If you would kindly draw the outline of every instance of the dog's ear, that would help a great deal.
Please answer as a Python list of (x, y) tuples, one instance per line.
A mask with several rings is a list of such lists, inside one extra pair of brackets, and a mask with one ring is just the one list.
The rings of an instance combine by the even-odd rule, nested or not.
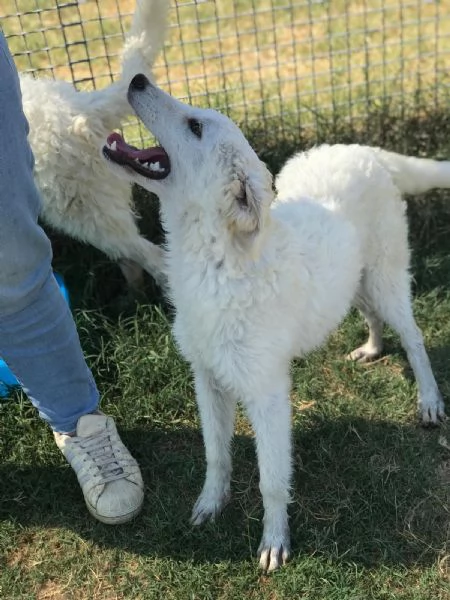
[(272, 177), (268, 170), (264, 169), (259, 171), (257, 177), (240, 172), (236, 173), (234, 178), (230, 186), (228, 198), (229, 200), (229, 224), (232, 229), (239, 233), (246, 234), (256, 234), (263, 228), (267, 212), (274, 197), (272, 182)]

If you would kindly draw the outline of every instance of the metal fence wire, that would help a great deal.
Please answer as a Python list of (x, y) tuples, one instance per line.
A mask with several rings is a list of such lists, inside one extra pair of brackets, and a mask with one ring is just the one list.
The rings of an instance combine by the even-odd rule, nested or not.
[[(314, 129), (324, 121), (345, 120), (354, 126), (371, 110), (388, 106), (398, 111), (412, 105), (436, 108), (447, 105), (449, 94), (450, 52), (450, 6), (446, 0), (218, 0), (172, 0), (168, 40), (154, 70), (156, 80), (163, 88), (183, 100), (225, 111), (245, 127), (258, 126), (264, 135), (292, 136), (301, 127)], [(120, 70), (120, 48), (134, 8), (134, 0), (86, 0), (82, 2), (57, 0), (1, 0), (0, 14), (2, 26), (20, 71), (72, 80), (79, 89), (99, 88), (111, 82)]]

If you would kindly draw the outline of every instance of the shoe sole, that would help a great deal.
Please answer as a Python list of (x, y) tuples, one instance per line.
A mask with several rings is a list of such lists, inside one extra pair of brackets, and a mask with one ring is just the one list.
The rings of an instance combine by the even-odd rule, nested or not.
[(127, 514), (114, 517), (110, 517), (99, 514), (87, 501), (86, 505), (91, 515), (97, 520), (105, 524), (112, 525), (117, 525), (129, 522), (138, 515), (141, 511), (142, 505)]

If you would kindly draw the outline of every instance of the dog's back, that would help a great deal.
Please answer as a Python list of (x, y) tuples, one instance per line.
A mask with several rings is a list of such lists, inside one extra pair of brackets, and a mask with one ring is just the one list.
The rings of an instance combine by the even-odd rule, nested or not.
[(383, 257), (387, 240), (389, 240), (389, 252), (407, 269), (409, 262), (407, 223), (405, 213), (406, 206), (401, 194), (419, 194), (437, 187), (450, 188), (450, 162), (405, 156), (380, 149), (355, 145), (322, 145), (294, 156), (285, 165), (275, 181), (278, 193), (277, 202), (294, 204), (306, 197), (334, 211), (339, 212), (354, 225), (358, 233), (363, 254), (363, 261), (366, 266), (376, 266)]
[(308, 198), (334, 212), (339, 212), (354, 225), (359, 237), (363, 263), (368, 266), (377, 260), (378, 253), (383, 252), (384, 239), (399, 240), (398, 252), (403, 263), (408, 265), (407, 238), (407, 229), (405, 215), (405, 206), (398, 188), (391, 173), (382, 162), (379, 155), (374, 148), (356, 145), (322, 145), (304, 153), (297, 154), (287, 162), (277, 178), (276, 185), (278, 193), (277, 202), (295, 204), (304, 198)]

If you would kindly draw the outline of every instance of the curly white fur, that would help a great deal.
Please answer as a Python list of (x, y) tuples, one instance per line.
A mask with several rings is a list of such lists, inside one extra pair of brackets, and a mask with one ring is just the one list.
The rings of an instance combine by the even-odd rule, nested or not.
[(138, 0), (132, 26), (127, 36), (123, 53), (122, 72), (120, 79), (105, 89), (89, 92), (78, 92), (70, 83), (45, 79), (35, 79), (25, 75), (20, 76), (24, 110), (30, 126), (29, 140), (35, 157), (35, 176), (43, 197), (42, 218), (44, 222), (76, 239), (92, 244), (114, 259), (123, 259), (121, 266), (130, 284), (138, 284), (142, 270), (132, 267), (131, 260), (159, 279), (163, 270), (163, 250), (140, 235), (134, 213), (130, 183), (111, 174), (100, 154), (100, 149), (105, 137), (112, 129), (120, 127), (122, 119), (131, 113), (126, 97), (129, 81), (138, 71), (149, 71), (163, 43), (166, 27), (168, 0)]
[[(419, 192), (438, 186), (450, 187), (450, 163), (406, 157), (376, 149), (354, 145), (320, 146), (290, 159), (276, 180), (278, 194), (275, 200), (271, 176), (236, 126), (221, 114), (184, 105), (142, 79), (130, 87), (129, 100), (139, 117), (159, 139), (170, 157), (171, 171), (167, 178), (155, 182), (115, 164), (114, 170), (159, 195), (168, 242), (169, 281), (176, 312), (174, 333), (182, 352), (192, 365), (206, 448), (207, 470), (205, 484), (192, 513), (195, 525), (216, 516), (229, 498), (231, 469), (230, 442), (233, 432), (235, 405), (239, 400), (245, 406), (255, 431), (264, 509), (264, 529), (259, 551), (261, 568), (271, 571), (287, 560), (290, 548), (287, 509), (290, 496), (291, 462), (290, 360), (320, 346), (354, 304), (363, 311), (370, 328), (369, 341), (350, 356), (361, 361), (380, 353), (383, 320), (398, 332), (419, 385), (419, 411), (424, 423), (437, 423), (444, 415), (444, 408), (411, 307), (407, 229), (402, 191)], [(190, 131), (194, 121), (196, 134)]]

